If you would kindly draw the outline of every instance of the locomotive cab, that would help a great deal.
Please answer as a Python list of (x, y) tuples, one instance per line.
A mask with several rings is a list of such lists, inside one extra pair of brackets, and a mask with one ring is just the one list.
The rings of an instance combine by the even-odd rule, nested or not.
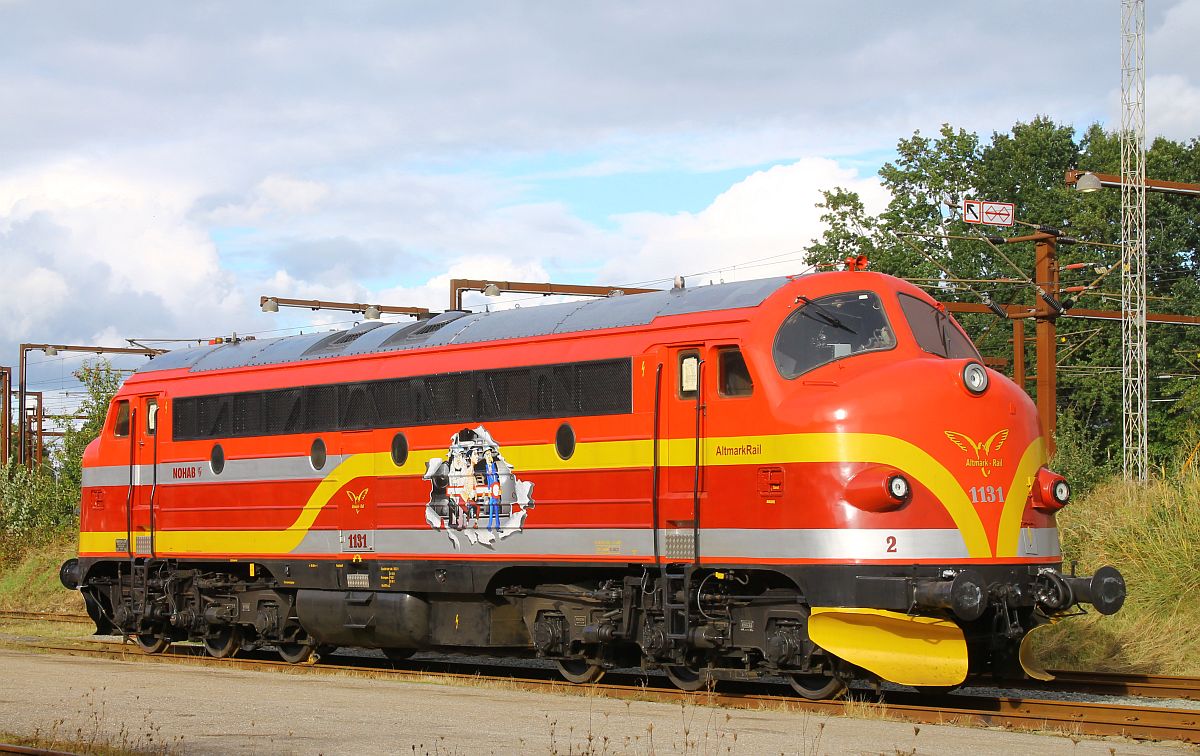
[(774, 334), (770, 355), (776, 377), (786, 388), (777, 413), (798, 440), (820, 438), (839, 449), (831, 455), (815, 448), (790, 482), (810, 520), (826, 524), (835, 542), (853, 539), (854, 545), (841, 551), (832, 543), (812, 555), (842, 558), (854, 564), (801, 584), (814, 612), (807, 628), (814, 642), (835, 656), (893, 682), (922, 686), (955, 686), (971, 672), (1011, 673), (1019, 660), (1030, 675), (1043, 674), (1021, 649), (1029, 631), (1084, 603), (1107, 615), (1120, 609), (1126, 589), (1118, 571), (1107, 566), (1088, 578), (1063, 575), (1054, 513), (1069, 501), (1069, 484), (1049, 469), (1035, 408), (1023, 390), (1001, 374), (986, 368), (971, 341), (944, 309), (917, 289), (889, 281), (875, 288), (882, 276), (859, 273), (841, 276), (847, 290), (796, 295)]

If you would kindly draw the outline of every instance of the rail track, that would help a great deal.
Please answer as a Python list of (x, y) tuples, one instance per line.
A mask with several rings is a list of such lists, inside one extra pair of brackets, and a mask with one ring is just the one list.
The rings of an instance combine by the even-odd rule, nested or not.
[(806, 701), (789, 694), (762, 693), (771, 686), (760, 683), (724, 682), (715, 690), (690, 693), (674, 689), (663, 679), (642, 675), (611, 674), (602, 682), (580, 688), (560, 681), (550, 669), (495, 665), (487, 674), (469, 663), (446, 661), (414, 661), (393, 663), (374, 658), (331, 655), (318, 664), (293, 665), (271, 658), (264, 651), (224, 660), (208, 658), (199, 647), (176, 645), (163, 654), (149, 656), (129, 645), (114, 642), (86, 641), (69, 645), (35, 643), (28, 646), (44, 651), (97, 658), (172, 663), (185, 663), (228, 668), (308, 674), (347, 674), (403, 680), (493, 682), (532, 691), (548, 692), (579, 691), (616, 698), (752, 709), (773, 708), (830, 715), (853, 715), (871, 711), (882, 716), (915, 723), (1002, 726), (1013, 729), (1051, 731), (1100, 736), (1119, 735), (1145, 740), (1173, 740), (1200, 744), (1200, 711), (1101, 703), (966, 695), (933, 696), (889, 690), (878, 700)]
[(41, 621), (82, 624), (90, 624), (94, 621), (86, 614), (5, 610), (0, 610), (0, 619), (15, 620)]
[[(1027, 690), (1062, 692), (1193, 700), (1200, 700), (1200, 678), (1191, 677), (1138, 674), (1050, 670), (1055, 676), (1054, 681), (1046, 682), (1013, 679), (1004, 681), (1005, 686)], [(85, 614), (0, 610), (0, 619), (89, 624), (93, 621)]]

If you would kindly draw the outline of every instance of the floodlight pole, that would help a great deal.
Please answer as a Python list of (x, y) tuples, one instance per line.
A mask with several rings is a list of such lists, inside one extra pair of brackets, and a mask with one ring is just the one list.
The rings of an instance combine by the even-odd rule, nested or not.
[(1124, 30), (1122, 38), (1122, 87), (1121, 176), (1072, 169), (1065, 172), (1065, 183), (1087, 193), (1102, 188), (1119, 188), (1122, 198), (1122, 402), (1123, 470), (1126, 479), (1145, 481), (1149, 473), (1147, 360), (1148, 354), (1146, 292), (1147, 251), (1146, 244), (1146, 191), (1200, 197), (1200, 184), (1154, 180), (1145, 177), (1143, 40), (1144, 34), (1144, 7), (1139, 1), (1123, 3), (1123, 22), (1132, 25), (1132, 31)]
[(18, 414), (21, 419), (18, 436), (19, 441), (17, 461), (31, 467), (31, 461), (26, 447), (28, 443), (26, 429), (25, 416), (27, 396), (27, 363), (26, 358), (29, 351), (37, 350), (61, 352), (81, 352), (99, 354), (136, 354), (152, 357), (164, 352), (165, 350), (146, 348), (51, 344), (45, 343), (40, 344), (24, 343), (19, 346), (19, 369)]

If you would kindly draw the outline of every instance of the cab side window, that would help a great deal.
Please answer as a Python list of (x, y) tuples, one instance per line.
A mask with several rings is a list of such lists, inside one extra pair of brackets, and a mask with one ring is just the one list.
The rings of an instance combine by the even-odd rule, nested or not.
[(156, 399), (151, 398), (146, 401), (145, 428), (145, 434), (148, 436), (156, 435), (157, 427), (158, 405)]
[(718, 353), (719, 385), (719, 394), (723, 397), (736, 397), (749, 396), (753, 394), (753, 381), (741, 351), (738, 347), (722, 348)]
[(128, 400), (122, 400), (118, 402), (116, 420), (114, 426), (114, 437), (128, 437), (130, 432), (130, 404)]
[(696, 398), (699, 390), (700, 370), (700, 357), (697, 351), (692, 350), (684, 352), (680, 352), (678, 360), (678, 397), (682, 399)]

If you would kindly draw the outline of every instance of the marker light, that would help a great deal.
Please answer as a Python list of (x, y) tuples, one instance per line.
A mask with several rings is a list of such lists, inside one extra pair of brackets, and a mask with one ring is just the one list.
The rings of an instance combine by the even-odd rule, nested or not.
[(1040, 511), (1049, 512), (1057, 511), (1069, 503), (1071, 494), (1070, 487), (1065, 478), (1044, 467), (1037, 472), (1031, 496), (1033, 506)]
[(911, 487), (907, 479), (900, 475), (894, 475), (887, 480), (887, 488), (890, 495), (897, 500), (902, 501), (907, 499), (911, 492)]
[(962, 373), (963, 382), (968, 391), (975, 395), (981, 395), (988, 387), (989, 380), (985, 367), (977, 362), (971, 361), (966, 364)]

